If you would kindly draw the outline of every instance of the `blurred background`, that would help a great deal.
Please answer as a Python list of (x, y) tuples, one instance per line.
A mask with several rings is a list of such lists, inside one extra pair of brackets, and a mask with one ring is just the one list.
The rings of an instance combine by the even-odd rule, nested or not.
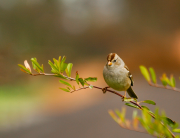
[[(139, 98), (139, 101), (148, 99), (154, 100), (161, 109), (166, 111), (167, 116), (180, 123), (180, 117), (179, 107), (180, 93), (162, 89), (150, 87), (140, 73), (139, 66), (154, 67), (158, 78), (165, 72), (169, 77), (172, 73), (176, 77), (177, 87), (180, 87), (179, 75), (180, 65), (180, 1), (176, 0), (167, 1), (153, 0), (150, 1), (134, 0), (0, 0), (0, 138), (7, 138), (77, 138), (97, 138), (102, 137), (107, 138), (111, 137), (115, 138), (124, 137), (151, 137), (146, 134), (125, 130), (119, 126), (108, 114), (108, 109), (121, 109), (124, 105), (120, 98), (110, 93), (103, 94), (100, 90), (85, 90), (76, 92), (72, 94), (63, 92), (59, 88), (61, 85), (58, 78), (47, 76), (30, 76), (20, 71), (17, 64), (22, 64), (26, 59), (30, 62), (31, 57), (36, 57), (39, 63), (44, 65), (45, 72), (50, 73), (50, 68), (47, 61), (65, 55), (67, 58), (67, 62), (73, 63), (72, 78), (77, 70), (82, 77), (98, 77), (98, 81), (92, 84), (104, 87), (106, 86), (102, 76), (102, 71), (105, 64), (107, 55), (112, 52), (117, 53), (126, 63), (133, 75), (135, 83), (133, 87)], [(127, 107), (127, 118), (131, 119), (133, 108)], [(155, 106), (149, 106), (153, 111)]]

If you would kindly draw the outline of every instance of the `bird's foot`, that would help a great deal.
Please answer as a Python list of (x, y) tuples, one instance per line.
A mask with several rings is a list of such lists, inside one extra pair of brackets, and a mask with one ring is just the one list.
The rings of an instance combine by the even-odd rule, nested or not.
[(105, 94), (107, 90), (107, 88), (108, 88), (110, 87), (106, 87), (102, 89), (103, 93)]
[(125, 93), (123, 97), (122, 96), (122, 100), (123, 102), (125, 98), (126, 100), (126, 90)]
[(126, 97), (124, 95), (122, 98), (122, 101), (125, 101)]

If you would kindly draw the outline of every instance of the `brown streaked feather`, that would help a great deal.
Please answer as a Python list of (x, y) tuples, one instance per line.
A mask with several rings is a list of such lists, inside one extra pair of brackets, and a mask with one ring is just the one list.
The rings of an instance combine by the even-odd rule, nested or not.
[(131, 82), (131, 86), (133, 86), (134, 82), (133, 81), (133, 77), (130, 71), (129, 70), (129, 69), (126, 65), (123, 67), (129, 71), (128, 74), (129, 79), (130, 77)]
[(115, 55), (115, 53), (110, 53), (107, 57), (107, 61), (112, 61), (114, 59)]

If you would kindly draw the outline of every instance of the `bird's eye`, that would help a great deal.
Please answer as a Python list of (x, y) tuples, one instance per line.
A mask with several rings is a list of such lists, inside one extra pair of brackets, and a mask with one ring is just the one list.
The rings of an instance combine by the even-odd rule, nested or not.
[(116, 62), (116, 60), (112, 61), (115, 62)]

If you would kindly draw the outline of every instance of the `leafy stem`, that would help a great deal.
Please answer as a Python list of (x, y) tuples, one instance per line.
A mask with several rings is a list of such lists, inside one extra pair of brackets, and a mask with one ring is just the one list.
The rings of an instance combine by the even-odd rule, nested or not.
[(180, 92), (180, 89), (176, 88), (176, 82), (174, 77), (172, 76), (174, 75), (170, 75), (169, 79), (165, 73), (164, 73), (160, 79), (162, 83), (162, 86), (161, 84), (157, 84), (156, 74), (153, 68), (151, 67), (150, 67), (148, 72), (148, 69), (144, 66), (140, 66), (140, 69), (142, 74), (148, 83), (149, 85), (154, 87), (166, 89), (175, 91)]
[[(48, 63), (51, 67), (51, 70), (52, 74), (48, 73), (44, 73), (44, 66), (38, 63), (36, 58), (31, 58), (33, 69), (38, 73), (32, 73), (31, 68), (26, 59), (24, 62), (24, 65), (18, 64), (20, 68), (20, 70), (30, 75), (35, 76), (41, 75), (48, 76), (54, 76), (63, 79), (58, 81), (63, 84), (67, 87), (65, 88), (60, 88), (61, 90), (72, 93), (78, 91), (83, 90), (89, 88), (91, 89), (94, 88), (101, 90), (103, 90), (103, 88), (101, 87), (89, 84), (89, 82), (97, 82), (97, 77), (80, 78), (78, 72), (76, 72), (76, 77), (74, 78), (71, 77), (71, 72), (73, 65), (72, 63), (65, 63), (66, 58), (64, 55), (61, 59), (61, 55), (58, 59), (53, 58), (53, 62), (52, 63), (49, 59)], [(107, 89), (106, 91), (114, 94), (122, 98), (126, 102), (125, 105), (141, 110), (143, 114), (146, 117), (142, 118), (139, 118), (143, 127), (149, 132), (149, 128), (153, 127), (149, 124), (152, 118), (156, 121), (158, 121), (154, 123), (159, 123), (168, 133), (163, 133), (165, 137), (169, 136), (169, 135), (174, 138), (176, 137), (171, 131), (168, 126), (175, 125), (175, 122), (171, 120), (171, 119), (164, 116), (165, 120), (165, 121), (159, 118), (162, 118), (157, 114), (155, 114), (151, 111), (145, 106), (139, 104), (142, 103), (146, 103), (154, 105), (156, 104), (155, 102), (151, 100), (147, 100), (138, 102), (136, 99), (132, 99), (126, 98), (122, 95), (116, 91)], [(140, 66), (140, 69), (145, 78), (151, 86), (155, 87), (168, 89), (180, 92), (180, 90), (175, 87), (175, 80), (173, 76), (171, 74), (170, 78), (166, 77), (166, 73), (165, 75), (164, 73), (161, 79), (163, 85), (158, 85), (156, 79), (156, 75), (153, 68), (149, 68), (150, 74), (151, 72), (151, 78), (148, 71), (145, 66)], [(79, 86), (79, 88), (77, 89), (69, 83), (63, 80), (75, 81)], [(124, 121), (124, 115), (117, 111), (118, 114), (122, 114), (120, 116)], [(118, 122), (119, 120), (115, 118), (112, 112), (111, 111), (111, 116)], [(174, 132), (180, 132), (180, 129), (176, 129), (172, 131)], [(149, 126), (148, 127), (144, 124), (148, 124)], [(154, 128), (158, 125), (155, 124)], [(129, 129), (129, 126), (125, 128)], [(65, 71), (66, 75), (63, 74)], [(161, 131), (158, 133), (162, 134)], [(152, 78), (152, 83), (151, 81)], [(153, 136), (152, 132), (151, 133)]]
[(76, 89), (70, 92), (72, 93), (80, 90), (90, 88), (88, 86), (86, 87), (82, 87), (78, 89)]
[[(94, 87), (92, 88), (94, 88), (102, 90), (104, 88), (100, 87), (97, 86), (93, 85), (92, 85), (88, 83), (85, 83), (89, 86), (78, 88), (80, 89), (77, 89), (70, 91), (71, 93), (85, 89), (89, 88), (90, 85)], [(143, 108), (140, 104), (140, 102), (130, 101), (129, 102), (138, 107), (139, 110), (143, 110)], [(117, 92), (112, 90), (107, 89), (107, 92), (109, 92), (119, 96), (122, 98), (124, 97), (124, 96)], [(41, 75), (50, 76), (54, 76), (58, 74), (51, 74), (45, 73), (41, 73), (39, 74), (29, 74), (35, 76)], [(173, 138), (175, 138), (175, 136), (168, 127), (165, 126), (163, 122), (160, 123), (166, 128)], [(74, 78), (69, 77), (65, 75), (63, 75), (64, 77), (71, 81), (76, 81), (76, 79)], [(147, 113), (153, 118), (156, 119), (156, 117), (150, 112)]]
[(166, 86), (158, 84), (154, 84), (150, 82), (149, 85), (153, 87), (161, 88), (171, 90), (178, 92), (180, 92), (180, 89), (174, 87)]

